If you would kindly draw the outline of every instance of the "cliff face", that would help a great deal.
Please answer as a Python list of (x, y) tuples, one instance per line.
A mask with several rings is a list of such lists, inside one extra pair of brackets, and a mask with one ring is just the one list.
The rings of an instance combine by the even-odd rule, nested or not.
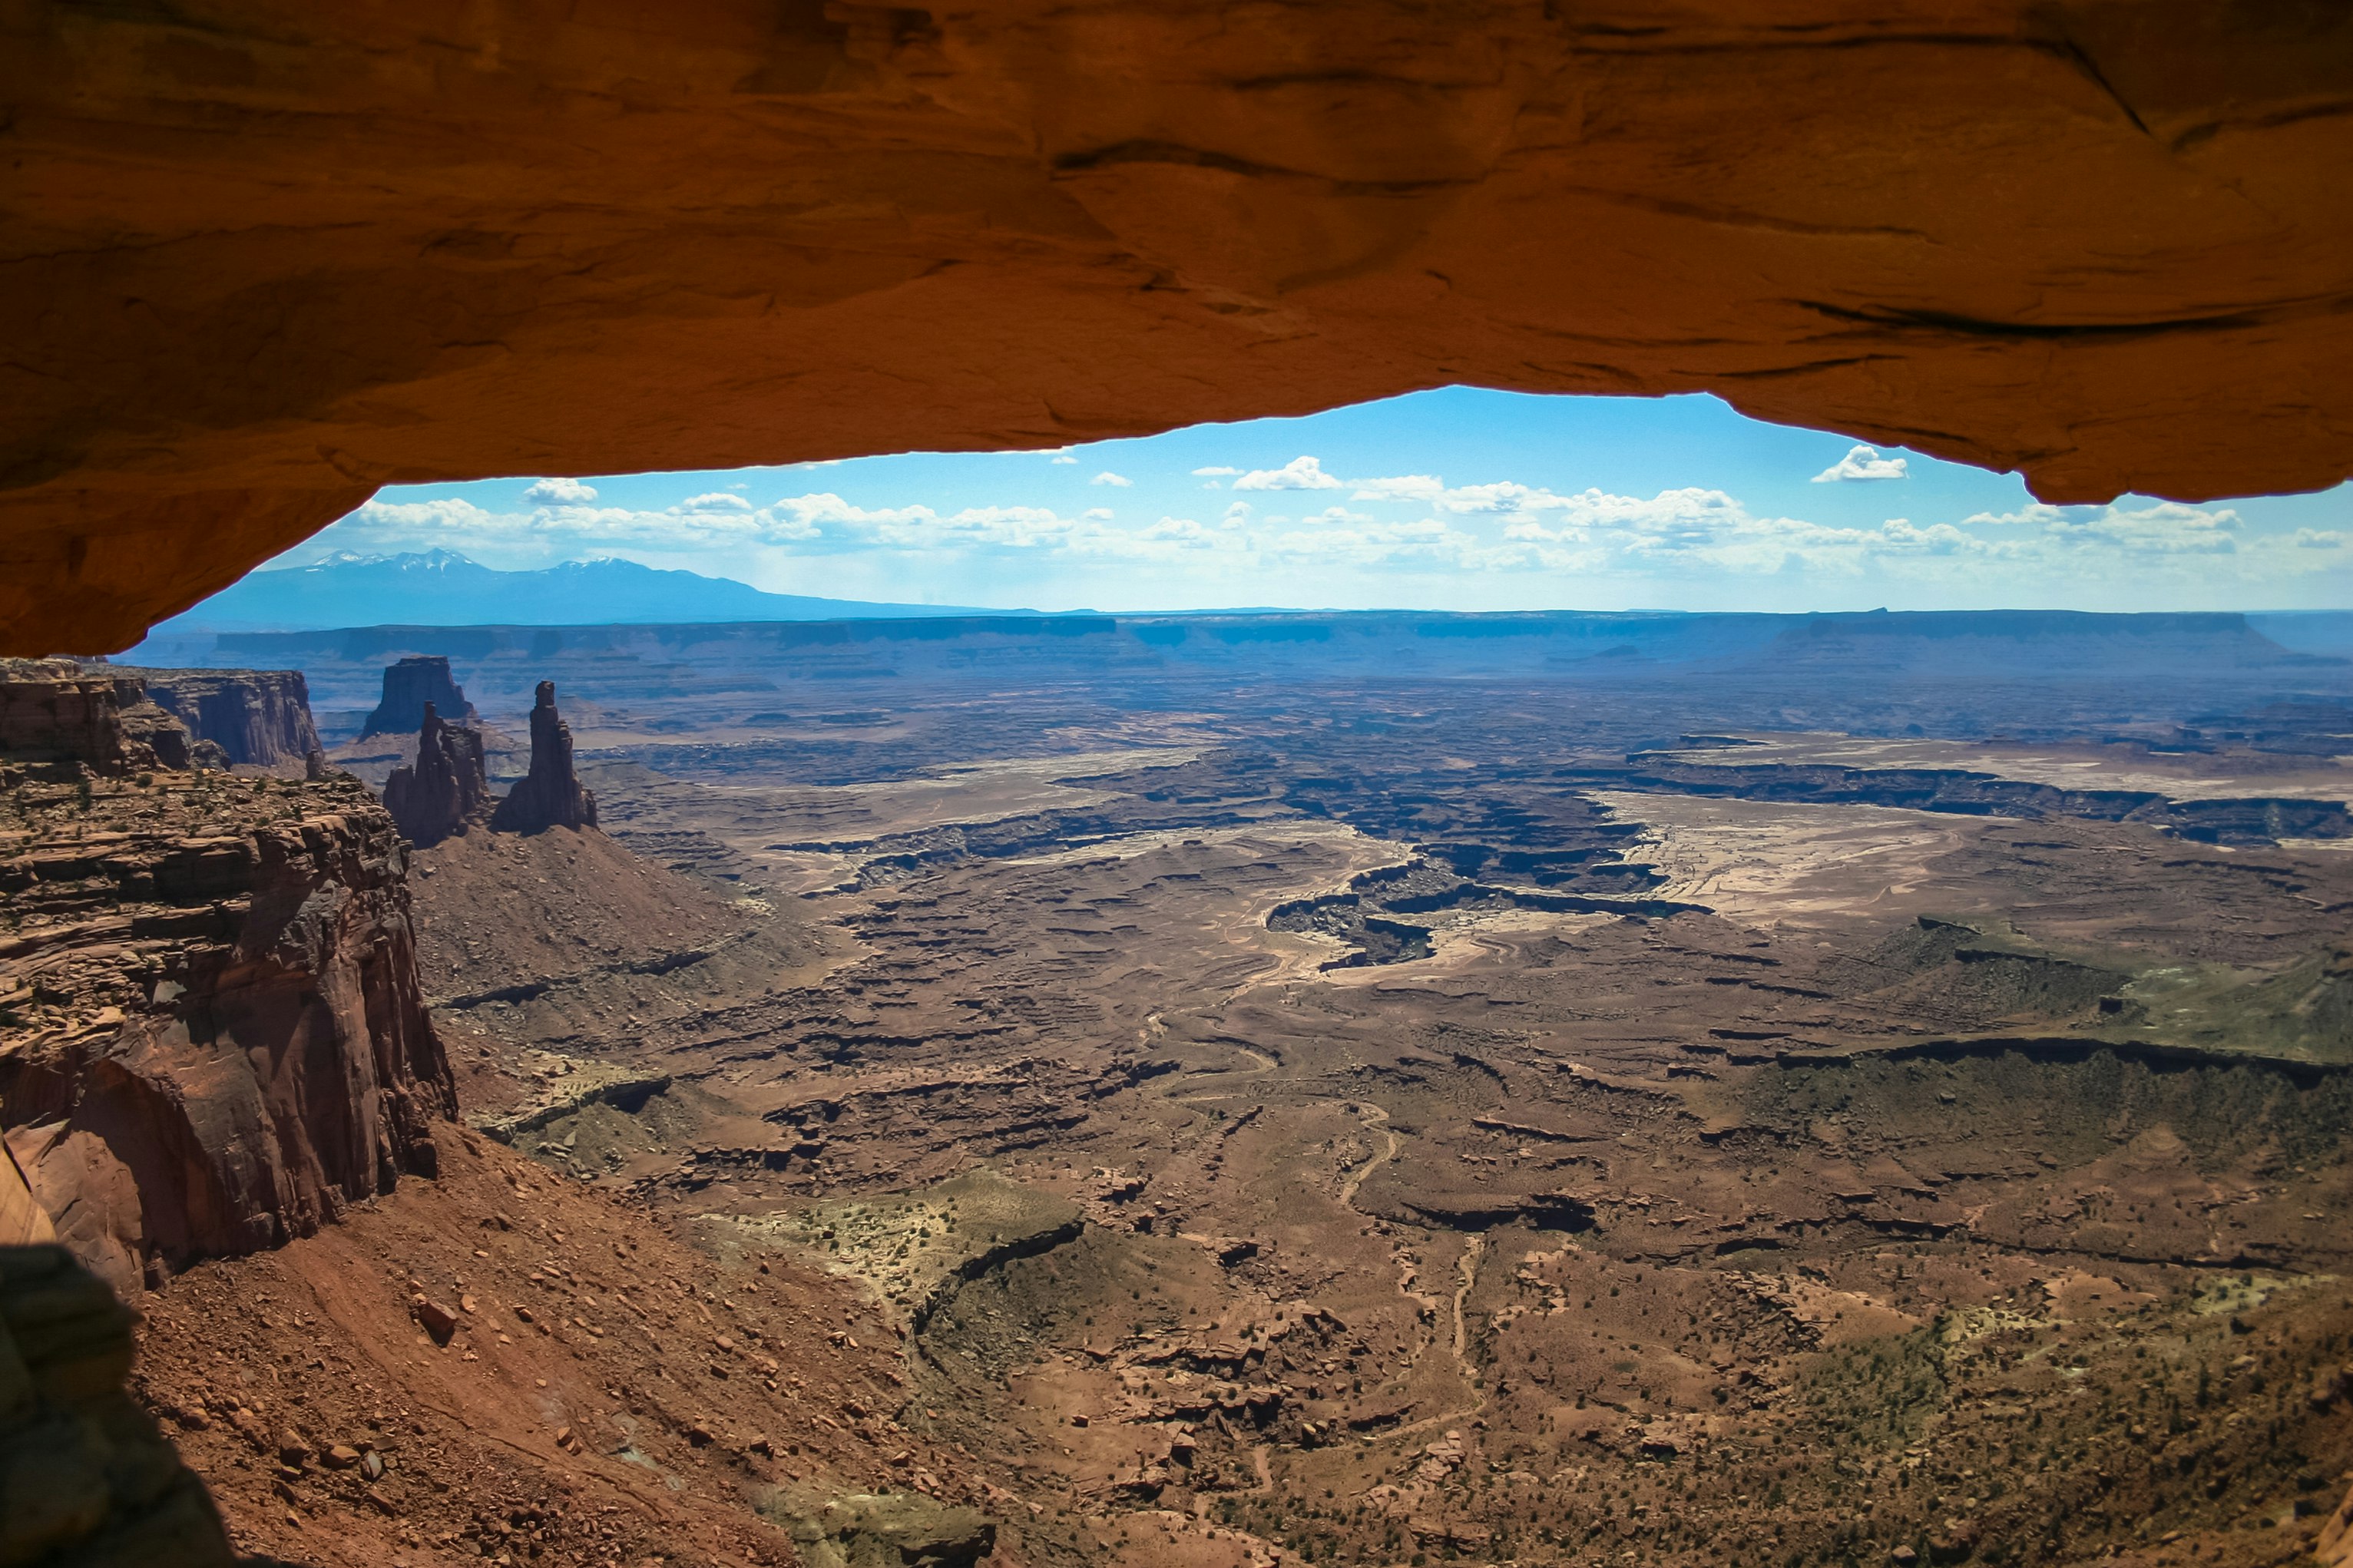
[(474, 709), (452, 678), (448, 658), (441, 656), (406, 657), (384, 669), (382, 698), (364, 723), (359, 739), (417, 731), (428, 707), (448, 717), (447, 722), (466, 723), (477, 716)]
[(395, 767), (383, 791), (384, 803), (405, 837), (419, 847), (438, 843), (491, 815), (482, 737), (476, 730), (443, 723), (433, 702), (425, 704), (414, 765)]
[(136, 678), (149, 699), (181, 722), (196, 741), (216, 744), (228, 763), (290, 772), (301, 768), (310, 753), (322, 748), (311, 710), (305, 676), (298, 670), (236, 670), (111, 668), (118, 679)]
[(0, 1130), (60, 1239), (121, 1289), (205, 1256), (246, 1252), (313, 1231), (351, 1202), (390, 1190), (402, 1173), (432, 1170), (431, 1120), (453, 1112), (452, 1076), (420, 999), (403, 845), (390, 817), (357, 781), (337, 774), (305, 784), (161, 772), (64, 780), (58, 769), (32, 769), (0, 807), (0, 890), (8, 927), (0, 937)]
[(539, 682), (531, 716), (532, 762), (527, 776), (516, 784), (491, 819), (494, 830), (534, 834), (553, 826), (596, 827), (596, 820), (594, 795), (581, 786), (575, 769), (572, 738), (556, 708), (553, 681)]
[(175, 723), (142, 698), (137, 681), (105, 672), (87, 672), (66, 661), (0, 660), (0, 755), (32, 765), (79, 763), (100, 774), (120, 774), (133, 769), (188, 765), (189, 738)]

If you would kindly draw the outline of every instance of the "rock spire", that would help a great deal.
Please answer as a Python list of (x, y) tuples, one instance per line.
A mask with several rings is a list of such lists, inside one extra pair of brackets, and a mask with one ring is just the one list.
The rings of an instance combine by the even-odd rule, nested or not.
[(532, 760), (528, 775), (515, 785), (491, 817), (493, 830), (530, 834), (555, 826), (593, 829), (596, 824), (594, 795), (581, 786), (574, 767), (572, 737), (557, 710), (554, 681), (539, 681), (531, 719)]
[(482, 739), (478, 731), (443, 721), (433, 701), (424, 703), (415, 764), (394, 769), (384, 789), (384, 802), (405, 837), (419, 847), (435, 844), (489, 816), (491, 810)]

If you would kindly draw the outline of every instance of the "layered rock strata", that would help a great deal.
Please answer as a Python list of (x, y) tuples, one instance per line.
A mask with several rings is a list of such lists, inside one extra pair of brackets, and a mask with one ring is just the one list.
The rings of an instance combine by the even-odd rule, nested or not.
[(111, 666), (117, 681), (134, 678), (150, 700), (179, 721), (197, 742), (217, 744), (228, 764), (290, 771), (302, 765), (309, 752), (321, 749), (303, 673), (298, 670), (164, 669)]
[(449, 660), (446, 656), (415, 656), (402, 658), (385, 669), (381, 700), (365, 721), (359, 739), (412, 731), (419, 728), (428, 707), (451, 718), (448, 721), (467, 724), (478, 716), (451, 675)]
[(50, 1568), (227, 1568), (235, 1560), (212, 1500), (124, 1386), (133, 1356), (132, 1315), (61, 1247), (0, 1247), (0, 1563)]
[(86, 672), (69, 661), (0, 660), (0, 753), (12, 763), (118, 775), (141, 768), (188, 766), (192, 743), (185, 729), (155, 705), (145, 701), (137, 680), (105, 672)]
[(538, 682), (531, 718), (532, 762), (527, 776), (517, 783), (491, 819), (494, 830), (534, 834), (551, 827), (592, 828), (597, 825), (594, 795), (582, 787), (575, 769), (572, 737), (556, 707), (553, 681)]
[(413, 844), (423, 847), (439, 842), (490, 816), (491, 809), (481, 735), (473, 729), (444, 723), (432, 701), (425, 704), (414, 765), (395, 767), (384, 788), (384, 803), (404, 836)]
[(11, 922), (0, 944), (0, 1129), (61, 1240), (118, 1288), (129, 1289), (206, 1256), (246, 1252), (313, 1231), (353, 1202), (390, 1190), (403, 1173), (433, 1169), (432, 1121), (453, 1111), (453, 1080), (418, 991), (404, 846), (391, 818), (357, 781), (339, 774), (311, 784), (161, 773), (68, 784), (26, 780), (0, 807), (0, 889)]

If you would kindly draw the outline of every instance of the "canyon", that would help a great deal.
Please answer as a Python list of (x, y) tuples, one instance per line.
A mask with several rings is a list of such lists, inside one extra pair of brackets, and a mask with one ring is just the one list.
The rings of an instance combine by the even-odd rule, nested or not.
[[(431, 1154), (244, 1240), (149, 1252), (114, 1274), (146, 1320), (132, 1388), (216, 1500), (237, 1550), (309, 1563), (455, 1561), (1104, 1563), (1772, 1562), (2268, 1563), (2345, 1555), (2353, 1446), (2353, 1318), (2340, 1219), (2353, 1184), (2351, 666), (2282, 647), (2239, 617), (1199, 617), (898, 627), (375, 631), (301, 643), (303, 677), (350, 721), (397, 658), (445, 658), (491, 729), (546, 735), (548, 766), (490, 747), (493, 791), (541, 775), (596, 796), (596, 825), (471, 826), (404, 855), (413, 988), (448, 1076), (411, 1075)], [(357, 820), (403, 754), (331, 725), (322, 781), (92, 782), (90, 807), (26, 774), (20, 861), (65, 853), (197, 789)], [(156, 1004), (51, 983), (15, 1006), (5, 1049), (90, 1070), (116, 1047), (73, 1043), (103, 1002), (138, 1028)], [(77, 1253), (107, 1258), (63, 1205)]]
[[(194, 630), (153, 668), (28, 657), (0, 678), (0, 1563), (1082, 1568), (1726, 1563), (2250, 1568), (2353, 1562), (2353, 639), (2342, 616), (1376, 613)], [(2353, 20), (2339, 8), (2146, 1), (1250, 6), (1003, 0), (966, 10), (688, 0), (649, 18), (543, 4), (348, 12), (254, 0), (100, 7), (36, 0), (0, 17), (12, 186), (0, 258), (0, 653), (113, 651), (395, 483), (782, 464), (903, 449), (1028, 450), (1461, 384), (1548, 393), (1713, 393), (1746, 413), (2021, 474), (2046, 502), (2323, 489), (2353, 475), (2344, 362)]]

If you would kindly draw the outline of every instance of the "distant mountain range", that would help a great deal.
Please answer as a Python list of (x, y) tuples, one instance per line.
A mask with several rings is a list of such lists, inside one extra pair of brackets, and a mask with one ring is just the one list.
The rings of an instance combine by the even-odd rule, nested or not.
[(895, 618), (1035, 613), (858, 601), (766, 593), (740, 582), (610, 558), (565, 563), (538, 571), (501, 572), (444, 549), (385, 556), (332, 555), (307, 566), (258, 572), (153, 630), (153, 637), (221, 631), (296, 631), (358, 626), (669, 624)]

